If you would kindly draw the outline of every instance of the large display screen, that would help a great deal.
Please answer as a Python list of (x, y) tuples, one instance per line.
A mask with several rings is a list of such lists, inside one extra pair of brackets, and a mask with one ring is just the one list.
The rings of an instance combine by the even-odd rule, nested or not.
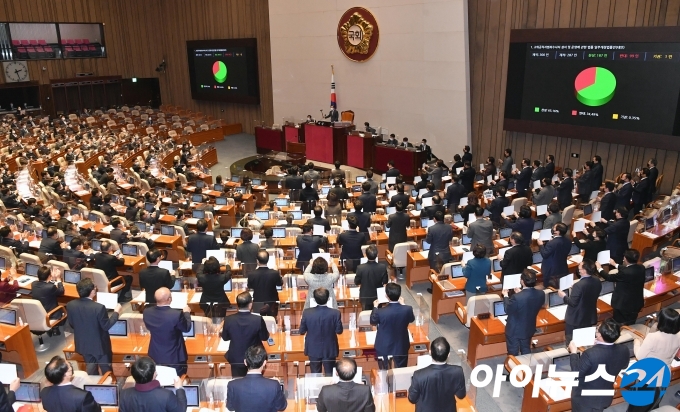
[[(603, 31), (593, 31), (593, 41), (586, 41), (588, 29), (578, 29), (577, 41), (550, 41), (557, 38), (570, 38), (568, 30), (562, 30), (559, 35), (546, 35), (547, 41), (511, 41), (508, 64), (504, 129), (509, 130), (597, 140), (605, 134), (612, 143), (617, 134), (627, 137), (662, 136), (680, 136), (680, 42), (617, 41), (601, 41)], [(521, 40), (533, 39), (528, 30), (522, 30)], [(535, 39), (541, 39), (540, 33), (536, 33)]]
[(187, 41), (187, 51), (191, 86), (192, 98), (198, 100), (209, 100), (229, 102), (258, 104), (260, 99), (259, 92), (257, 54), (256, 39), (224, 39), (226, 40)]

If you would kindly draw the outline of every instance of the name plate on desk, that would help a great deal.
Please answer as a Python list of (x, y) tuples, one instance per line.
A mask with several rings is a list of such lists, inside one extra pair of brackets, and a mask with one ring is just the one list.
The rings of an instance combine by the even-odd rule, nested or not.
[(360, 328), (359, 326), (359, 331), (362, 332), (371, 332), (373, 330), (371, 326), (361, 326)]
[(123, 357), (123, 361), (126, 362), (134, 362), (136, 360), (136, 356), (134, 355), (124, 355)]
[(268, 354), (267, 360), (270, 361), (281, 361), (281, 355), (279, 354)]
[(284, 256), (283, 259), (285, 261), (294, 260), (294, 257), (292, 256)]
[(400, 391), (395, 391), (395, 397), (398, 398), (407, 398), (408, 395), (407, 390), (398, 390)]
[(356, 357), (357, 354), (355, 350), (344, 350), (343, 353), (343, 357)]
[(207, 363), (208, 361), (208, 357), (206, 356), (195, 356), (194, 359), (194, 363)]
[(490, 318), (490, 313), (481, 313), (477, 315), (477, 318), (480, 320), (485, 320)]
[(415, 352), (427, 352), (428, 350), (427, 345), (425, 344), (417, 344), (412, 346)]
[(439, 276), (437, 277), (439, 281), (447, 280), (449, 279), (449, 275), (445, 274), (439, 274), (441, 275), (437, 275)]
[(290, 334), (291, 336), (295, 336), (300, 335), (300, 333), (299, 329), (291, 329)]
[(305, 286), (298, 285), (297, 289), (300, 290), (308, 290), (309, 286), (308, 288), (308, 285), (303, 285)]

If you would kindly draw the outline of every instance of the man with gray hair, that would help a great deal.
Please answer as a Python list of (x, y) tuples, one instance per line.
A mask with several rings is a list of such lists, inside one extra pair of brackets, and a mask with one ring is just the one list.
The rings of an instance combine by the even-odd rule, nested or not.
[(355, 383), (353, 380), (357, 372), (357, 365), (353, 358), (342, 358), (337, 362), (335, 367), (340, 381), (336, 384), (323, 386), (319, 394), (317, 401), (317, 411), (322, 412), (343, 412), (347, 411), (368, 412), (375, 412), (375, 407), (369, 386)]

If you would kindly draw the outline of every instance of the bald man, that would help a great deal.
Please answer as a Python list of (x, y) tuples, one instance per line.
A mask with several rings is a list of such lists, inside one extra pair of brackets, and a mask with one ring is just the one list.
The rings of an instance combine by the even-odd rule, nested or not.
[(156, 305), (148, 305), (143, 313), (143, 320), (151, 335), (148, 354), (157, 364), (176, 368), (179, 377), (187, 372), (187, 352), (182, 332), (189, 332), (191, 328), (190, 308), (186, 305), (182, 311), (170, 307), (172, 296), (170, 290), (164, 286), (155, 291)]

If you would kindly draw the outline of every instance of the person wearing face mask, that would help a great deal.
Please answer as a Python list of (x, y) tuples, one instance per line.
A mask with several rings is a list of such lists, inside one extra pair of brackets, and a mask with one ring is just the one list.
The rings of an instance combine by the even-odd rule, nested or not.
[(331, 122), (338, 122), (339, 120), (339, 113), (335, 107), (336, 106), (331, 105), (328, 114), (324, 116), (324, 119), (330, 119)]
[(559, 281), (559, 278), (569, 273), (567, 261), (567, 257), (571, 249), (571, 242), (565, 236), (567, 232), (567, 227), (562, 222), (554, 225), (552, 229), (553, 239), (545, 243), (539, 239), (537, 242), (539, 246), (543, 261), (541, 265), (541, 269), (543, 276), (543, 281), (544, 287), (553, 286)]
[(433, 157), (431, 147), (427, 144), (427, 140), (426, 139), (422, 139), (421, 144), (416, 148), (420, 151), (424, 152), (426, 154), (426, 158), (429, 162)]

